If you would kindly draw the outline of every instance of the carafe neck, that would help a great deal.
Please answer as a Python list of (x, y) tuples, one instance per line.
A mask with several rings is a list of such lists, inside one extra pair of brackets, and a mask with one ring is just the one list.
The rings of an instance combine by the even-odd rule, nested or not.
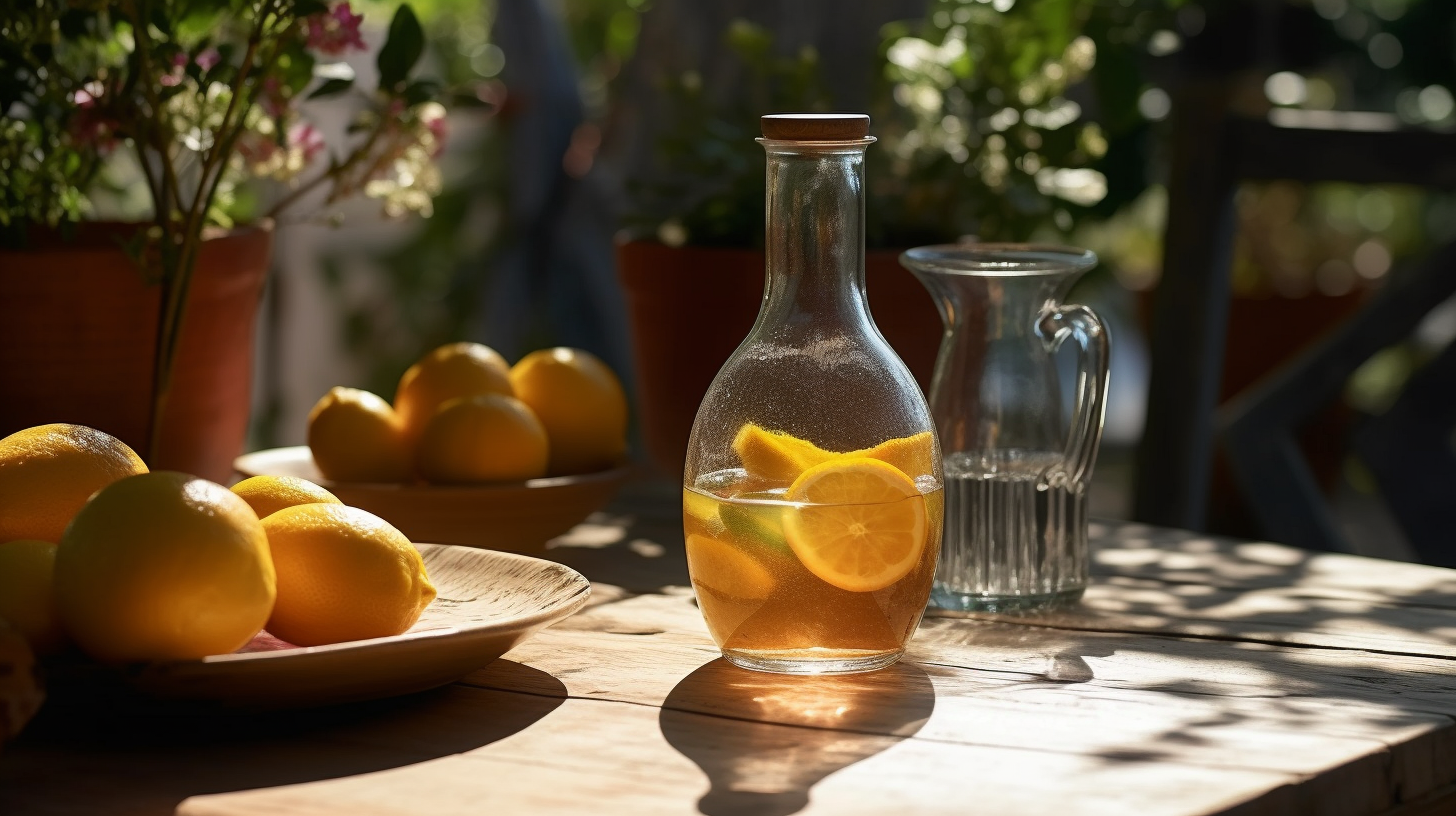
[(851, 141), (819, 142), (760, 140), (767, 152), (766, 285), (760, 325), (785, 321), (806, 322), (840, 321), (848, 324), (869, 323), (864, 282), (864, 155), (871, 138)]

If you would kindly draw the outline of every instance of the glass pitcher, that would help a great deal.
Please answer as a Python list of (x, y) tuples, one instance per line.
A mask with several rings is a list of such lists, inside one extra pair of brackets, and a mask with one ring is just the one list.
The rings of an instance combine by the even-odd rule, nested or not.
[(877, 669), (897, 661), (918, 624), (929, 596), (939, 546), (943, 511), (940, 454), (928, 407), (909, 371), (882, 337), (870, 316), (865, 292), (863, 161), (871, 139), (864, 115), (786, 115), (763, 117), (763, 144), (767, 154), (766, 283), (760, 313), (748, 336), (724, 364), (701, 403), (690, 438), (684, 477), (684, 524), (689, 572), (708, 628), (728, 661), (745, 668), (790, 673), (841, 673)]
[[(1102, 430), (1108, 373), (1108, 339), (1102, 322), (1089, 308), (1060, 302), (1077, 278), (1097, 264), (1093, 252), (1065, 247), (1004, 244), (967, 244), (913, 248), (900, 259), (928, 288), (940, 309), (945, 329), (932, 383), (931, 404), (945, 453), (946, 529), (931, 604), (953, 611), (1017, 612), (1056, 607), (1079, 600), (1088, 580), (1086, 496)], [(1061, 392), (1055, 357), (1062, 342), (1074, 339), (1079, 351), (1075, 403), (1069, 431), (1063, 431)]]

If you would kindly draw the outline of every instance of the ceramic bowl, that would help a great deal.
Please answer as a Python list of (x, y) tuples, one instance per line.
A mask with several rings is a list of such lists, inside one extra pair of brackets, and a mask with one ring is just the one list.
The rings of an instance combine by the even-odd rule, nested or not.
[(626, 467), (593, 473), (496, 484), (440, 486), (419, 483), (403, 484), (346, 483), (326, 481), (318, 471), (306, 445), (258, 451), (238, 457), (233, 465), (242, 476), (285, 475), (304, 478), (326, 487), (342, 501), (385, 518), (413, 541), (440, 542), (529, 554), (542, 554), (547, 541), (569, 530), (593, 512), (605, 506), (629, 473)]

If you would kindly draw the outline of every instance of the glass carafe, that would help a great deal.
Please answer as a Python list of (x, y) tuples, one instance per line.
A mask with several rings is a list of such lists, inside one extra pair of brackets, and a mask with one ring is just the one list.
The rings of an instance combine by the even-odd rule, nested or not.
[[(1077, 277), (1097, 264), (1094, 253), (1073, 248), (1029, 245), (966, 244), (917, 248), (902, 254), (902, 262), (928, 287), (941, 312), (946, 329), (932, 382), (931, 403), (945, 453), (946, 507), (945, 536), (931, 603), (937, 607), (957, 611), (1017, 612), (1049, 608), (1077, 601), (1088, 580), (1086, 495), (1102, 429), (1108, 370), (1107, 336), (1099, 318), (1088, 307), (1061, 302)], [(1080, 350), (1077, 383), (1070, 429), (1063, 431), (1063, 404), (1055, 356), (1062, 343), (1070, 338)]]
[(725, 363), (702, 400), (690, 439), (684, 478), (684, 524), (689, 569), (702, 613), (726, 660), (748, 669), (809, 674), (867, 671), (898, 660), (927, 603), (940, 542), (943, 509), (940, 454), (928, 406), (910, 373), (878, 331), (867, 307), (864, 268), (864, 157), (869, 144), (868, 117), (860, 115), (784, 115), (763, 118), (763, 146), (767, 152), (766, 281), (761, 310), (749, 335)]

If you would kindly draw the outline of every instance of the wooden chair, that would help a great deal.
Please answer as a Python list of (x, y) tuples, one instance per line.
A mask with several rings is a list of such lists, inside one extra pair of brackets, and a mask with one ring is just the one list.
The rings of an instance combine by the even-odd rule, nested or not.
[[(1456, 189), (1456, 135), (1399, 128), (1393, 117), (1380, 114), (1277, 110), (1264, 120), (1231, 115), (1225, 89), (1192, 84), (1175, 96), (1169, 207), (1162, 278), (1154, 298), (1147, 422), (1137, 457), (1134, 516), (1149, 523), (1204, 530), (1215, 440), (1220, 431), (1236, 476), (1267, 536), (1312, 549), (1347, 550), (1291, 435), (1298, 422), (1335, 396), (1349, 374), (1375, 351), (1406, 336), (1429, 310), (1456, 291), (1456, 248), (1443, 248), (1412, 274), (1400, 276), (1334, 336), (1219, 412), (1217, 403), (1230, 295), (1230, 266), (1234, 234), (1233, 197), (1239, 182), (1282, 179), (1306, 182), (1397, 183)], [(1456, 352), (1448, 351), (1409, 387), (1391, 416), (1368, 424), (1354, 445), (1380, 480), (1390, 505), (1424, 559), (1443, 563), (1456, 556), (1456, 545), (1439, 546), (1431, 534), (1412, 531), (1432, 520), (1407, 489), (1412, 477), (1402, 451), (1425, 450), (1413, 432), (1418, 417), (1422, 435), (1445, 422), (1441, 447), (1450, 462), (1428, 455), (1424, 463), (1448, 474), (1424, 477), (1456, 485), (1456, 464), (1445, 441), (1456, 418), (1456, 401), (1450, 399)], [(1428, 404), (1431, 398), (1448, 400), (1440, 409)]]

